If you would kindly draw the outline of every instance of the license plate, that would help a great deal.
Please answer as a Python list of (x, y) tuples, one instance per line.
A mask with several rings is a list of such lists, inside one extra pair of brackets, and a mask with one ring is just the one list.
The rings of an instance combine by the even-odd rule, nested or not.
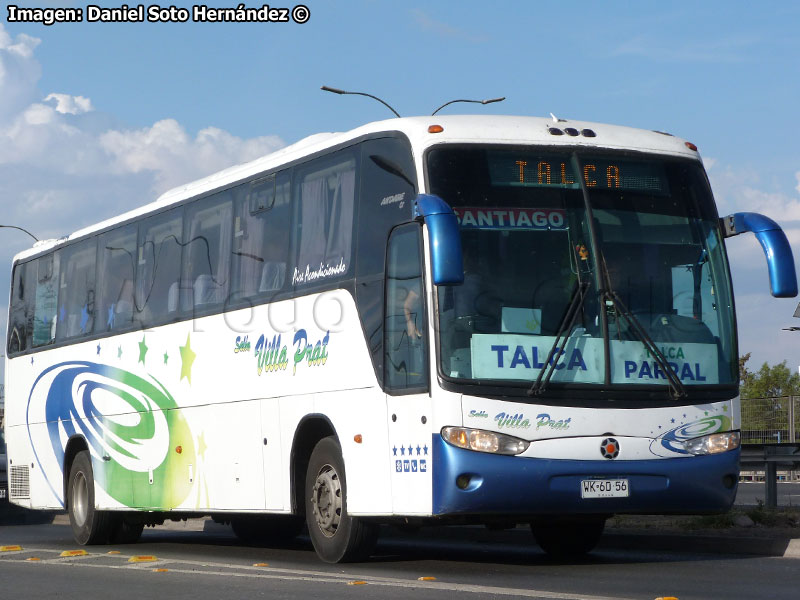
[(581, 494), (582, 498), (610, 498), (629, 497), (629, 483), (627, 479), (617, 479), (601, 480), (581, 480)]

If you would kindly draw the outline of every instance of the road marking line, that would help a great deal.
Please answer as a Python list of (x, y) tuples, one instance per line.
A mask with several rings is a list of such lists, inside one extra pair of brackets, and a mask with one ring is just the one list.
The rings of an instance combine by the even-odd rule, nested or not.
[[(466, 593), (490, 594), (506, 596), (555, 600), (629, 600), (624, 598), (537, 590), (439, 582), (423, 582), (405, 579), (366, 576), (362, 578), (367, 584), (410, 589), (434, 589)], [(246, 566), (192, 561), (169, 560), (171, 564), (201, 565), (207, 567), (221, 567), (245, 572), (204, 570), (200, 571), (193, 568), (169, 568), (170, 572), (197, 576), (201, 575), (323, 583), (335, 583), (346, 584), (353, 579), (353, 574), (341, 574), (290, 569), (276, 569), (267, 574), (261, 569)], [(95, 564), (85, 561), (78, 562), (69, 561), (70, 566), (103, 569), (143, 569), (139, 566), (123, 565), (105, 565)], [(148, 563), (148, 570), (152, 568), (153, 563)], [(24, 562), (15, 560), (11, 562)], [(60, 564), (68, 564), (61, 561)]]

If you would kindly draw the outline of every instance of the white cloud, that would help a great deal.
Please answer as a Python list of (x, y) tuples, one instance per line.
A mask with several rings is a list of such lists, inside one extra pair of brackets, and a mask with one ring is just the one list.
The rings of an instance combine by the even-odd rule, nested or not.
[(90, 100), (82, 96), (71, 96), (67, 94), (51, 93), (43, 100), (46, 102), (53, 100), (56, 102), (55, 110), (60, 113), (65, 114), (80, 114), (90, 112), (93, 108)]
[(154, 173), (156, 189), (162, 191), (233, 164), (241, 163), (274, 150), (282, 146), (282, 141), (274, 135), (244, 140), (217, 128), (202, 129), (193, 140), (176, 120), (166, 119), (155, 123), (152, 127), (130, 131), (109, 131), (99, 136), (100, 147), (111, 157), (110, 167), (117, 174), (148, 172)]
[(3, 173), (0, 188), (7, 197), (27, 197), (34, 193), (21, 219), (36, 218), (36, 209), (50, 204), (52, 198), (59, 196), (62, 210), (79, 213), (83, 203), (97, 194), (97, 180), (103, 180), (106, 186), (122, 182), (123, 196), (110, 201), (103, 213), (87, 215), (86, 222), (72, 224), (56, 214), (51, 214), (51, 222), (36, 223), (47, 230), (52, 226), (83, 226), (126, 209), (149, 202), (171, 187), (191, 181), (232, 165), (254, 159), (285, 145), (277, 136), (243, 139), (217, 128), (204, 129), (193, 137), (176, 120), (166, 119), (140, 129), (97, 127), (99, 119), (90, 98), (53, 91), (43, 96), (37, 89), (41, 68), (33, 55), (39, 40), (23, 34), (12, 39), (0, 23), (0, 137), (0, 167)]
[[(780, 191), (766, 191), (757, 186), (761, 183), (758, 173), (751, 169), (735, 169), (729, 166), (718, 166), (716, 160), (710, 159), (705, 161), (720, 214), (726, 214), (740, 211), (759, 212), (781, 222), (800, 220), (800, 196), (791, 195)], [(798, 182), (797, 191), (800, 192), (800, 172), (797, 176)]]
[(0, 22), (0, 91), (0, 124), (7, 118), (15, 114), (36, 98), (36, 84), (40, 76), (40, 67), (38, 63), (33, 57), (33, 51), (39, 43), (38, 39), (22, 34), (13, 40)]

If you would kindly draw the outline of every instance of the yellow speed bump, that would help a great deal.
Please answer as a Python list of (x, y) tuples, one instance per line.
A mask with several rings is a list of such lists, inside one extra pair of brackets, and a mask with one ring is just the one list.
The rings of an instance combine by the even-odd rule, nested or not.
[(671, 596), (667, 596), (665, 597), (659, 597), (654, 600), (678, 600), (678, 598)]
[(113, 551), (108, 551), (107, 554), (112, 555), (117, 555), (121, 554), (121, 551), (115, 550), (111, 550)]
[(157, 568), (152, 570), (154, 571), (152, 572), (158, 572), (156, 573), (164, 572), (168, 572), (168, 569), (166, 568)]
[(7, 545), (3, 546), (0, 546), (0, 552), (2, 552), (21, 551), (22, 547), (18, 545)]
[(258, 567), (267, 567), (270, 565), (267, 563), (265, 563), (261, 562), (263, 563), (255, 563), (251, 566)]
[(418, 581), (436, 581), (436, 577), (430, 576), (423, 576), (418, 578)]
[(362, 580), (356, 580), (354, 581), (350, 581), (346, 584), (349, 585), (367, 585), (367, 582)]
[(138, 556), (133, 556), (128, 559), (128, 562), (133, 563), (137, 563), (154, 562), (158, 560), (156, 556), (152, 555), (136, 555)]
[(24, 560), (33, 562), (37, 561), (40, 561), (41, 559), (42, 558), (34, 557), (29, 557)]
[(79, 550), (69, 550), (63, 551), (60, 555), (60, 557), (68, 557), (85, 556), (89, 554), (86, 550), (81, 549)]

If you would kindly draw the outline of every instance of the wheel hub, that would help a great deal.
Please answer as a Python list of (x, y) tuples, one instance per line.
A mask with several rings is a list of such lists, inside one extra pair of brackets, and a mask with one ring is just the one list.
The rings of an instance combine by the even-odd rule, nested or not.
[(72, 488), (71, 501), (71, 511), (77, 525), (82, 526), (85, 524), (88, 512), (88, 485), (84, 473), (78, 472), (75, 477)]
[(341, 518), (343, 505), (342, 498), (341, 482), (335, 469), (330, 465), (325, 465), (320, 470), (316, 478), (312, 493), (311, 501), (313, 509), (313, 516), (323, 534), (327, 537), (332, 537), (336, 534)]

